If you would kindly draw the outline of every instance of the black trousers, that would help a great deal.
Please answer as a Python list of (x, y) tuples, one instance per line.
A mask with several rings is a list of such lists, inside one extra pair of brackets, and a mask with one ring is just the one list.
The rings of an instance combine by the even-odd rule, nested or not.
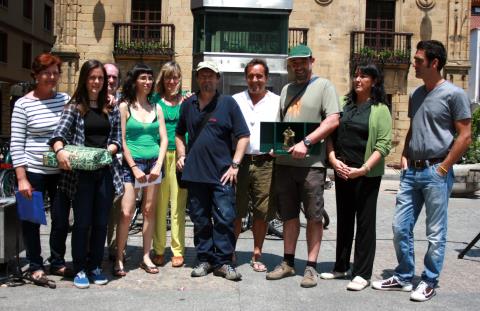
[(334, 270), (338, 272), (344, 272), (350, 269), (350, 257), (351, 253), (356, 219), (356, 228), (354, 258), (352, 273), (352, 279), (356, 276), (360, 276), (368, 281), (371, 278), (376, 246), (376, 209), (381, 177), (360, 177), (350, 180), (345, 180), (335, 175), (336, 200), (337, 214), (337, 232), (336, 261)]

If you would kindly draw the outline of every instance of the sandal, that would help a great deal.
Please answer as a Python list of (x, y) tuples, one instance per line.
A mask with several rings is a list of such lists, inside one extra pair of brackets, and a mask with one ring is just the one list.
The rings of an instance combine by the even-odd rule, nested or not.
[(146, 272), (151, 274), (155, 274), (159, 273), (159, 269), (155, 266), (149, 266), (143, 262), (140, 264), (140, 268), (142, 268)]
[(250, 266), (252, 267), (255, 272), (266, 272), (267, 270), (267, 268), (265, 264), (260, 261), (256, 260), (252, 258), (250, 262)]
[(75, 275), (74, 271), (66, 266), (63, 266), (59, 267), (50, 267), (50, 274), (53, 275), (60, 276), (66, 278), (73, 278)]
[(172, 267), (179, 268), (177, 267), (182, 267), (184, 264), (184, 257), (182, 256), (173, 256), (172, 259)]
[(121, 268), (113, 267), (112, 270), (112, 275), (116, 277), (125, 277), (127, 274), (124, 269), (125, 268)]
[(38, 286), (48, 287), (52, 289), (56, 289), (56, 282), (52, 280), (47, 277), (43, 270), (38, 270), (31, 272), (27, 272), (25, 275), (25, 279), (26, 279), (30, 281), (34, 284)]

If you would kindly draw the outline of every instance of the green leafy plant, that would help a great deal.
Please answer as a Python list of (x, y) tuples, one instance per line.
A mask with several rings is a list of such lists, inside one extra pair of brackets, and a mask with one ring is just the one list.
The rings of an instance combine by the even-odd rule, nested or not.
[(480, 108), (477, 108), (472, 114), (471, 126), (472, 130), (472, 142), (463, 157), (461, 163), (467, 164), (476, 163), (480, 163)]

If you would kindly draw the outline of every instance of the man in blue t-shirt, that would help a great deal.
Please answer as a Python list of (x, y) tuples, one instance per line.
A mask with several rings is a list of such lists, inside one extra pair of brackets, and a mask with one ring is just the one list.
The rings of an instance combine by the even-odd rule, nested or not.
[(426, 228), (428, 247), (424, 260), (425, 267), (421, 277), (422, 279), (410, 296), (411, 301), (427, 301), (433, 297), (444, 262), (447, 230), (447, 216), (448, 202), (454, 180), (452, 167), (467, 149), (471, 141), (471, 115), (469, 98), (464, 91), (444, 79), (440, 72), (446, 62), (446, 50), (441, 42), (433, 40), (418, 42), (413, 64), (417, 78), (423, 79), (424, 85), (417, 88), (410, 96), (408, 115), (411, 120), (410, 127), (406, 137), (401, 160), (402, 171), (393, 224), (394, 243), (398, 264), (392, 277), (385, 280), (374, 282), (373, 288), (381, 290), (390, 290), (411, 291), (413, 287), (411, 282), (415, 273), (414, 246), (413, 228), (424, 204), (426, 211)]
[[(241, 276), (232, 265), (232, 256), (235, 249), (234, 221), (236, 217), (235, 206), (235, 185), (239, 166), (249, 142), (249, 130), (238, 105), (232, 97), (219, 94), (217, 90), (220, 74), (216, 64), (209, 62), (200, 62), (196, 69), (196, 78), (200, 91), (188, 99), (181, 107), (179, 121), (177, 125), (175, 138), (178, 158), (177, 169), (183, 171), (182, 180), (187, 182), (190, 218), (194, 224), (194, 242), (197, 253), (198, 264), (191, 273), (192, 278), (204, 276), (213, 270), (215, 275), (224, 277), (230, 280), (240, 280)], [(189, 136), (188, 149), (185, 138), (186, 132)]]

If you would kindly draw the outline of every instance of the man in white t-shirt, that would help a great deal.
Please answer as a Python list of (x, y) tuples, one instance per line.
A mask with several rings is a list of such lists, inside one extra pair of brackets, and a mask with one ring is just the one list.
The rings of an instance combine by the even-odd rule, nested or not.
[(263, 243), (267, 232), (268, 222), (275, 216), (274, 207), (270, 199), (270, 192), (273, 164), (273, 158), (267, 153), (260, 153), (260, 123), (264, 121), (275, 122), (277, 118), (280, 100), (279, 96), (267, 90), (266, 86), (268, 79), (269, 69), (265, 61), (260, 59), (253, 59), (245, 66), (245, 73), (248, 89), (232, 96), (239, 105), (246, 122), (250, 131), (250, 142), (238, 172), (236, 198), (237, 217), (235, 221), (235, 235), (237, 239), (241, 231), (241, 219), (246, 216), (251, 206), (253, 218), (252, 230), (254, 239), (254, 249), (250, 264), (254, 271), (265, 272), (268, 268), (260, 261)]

